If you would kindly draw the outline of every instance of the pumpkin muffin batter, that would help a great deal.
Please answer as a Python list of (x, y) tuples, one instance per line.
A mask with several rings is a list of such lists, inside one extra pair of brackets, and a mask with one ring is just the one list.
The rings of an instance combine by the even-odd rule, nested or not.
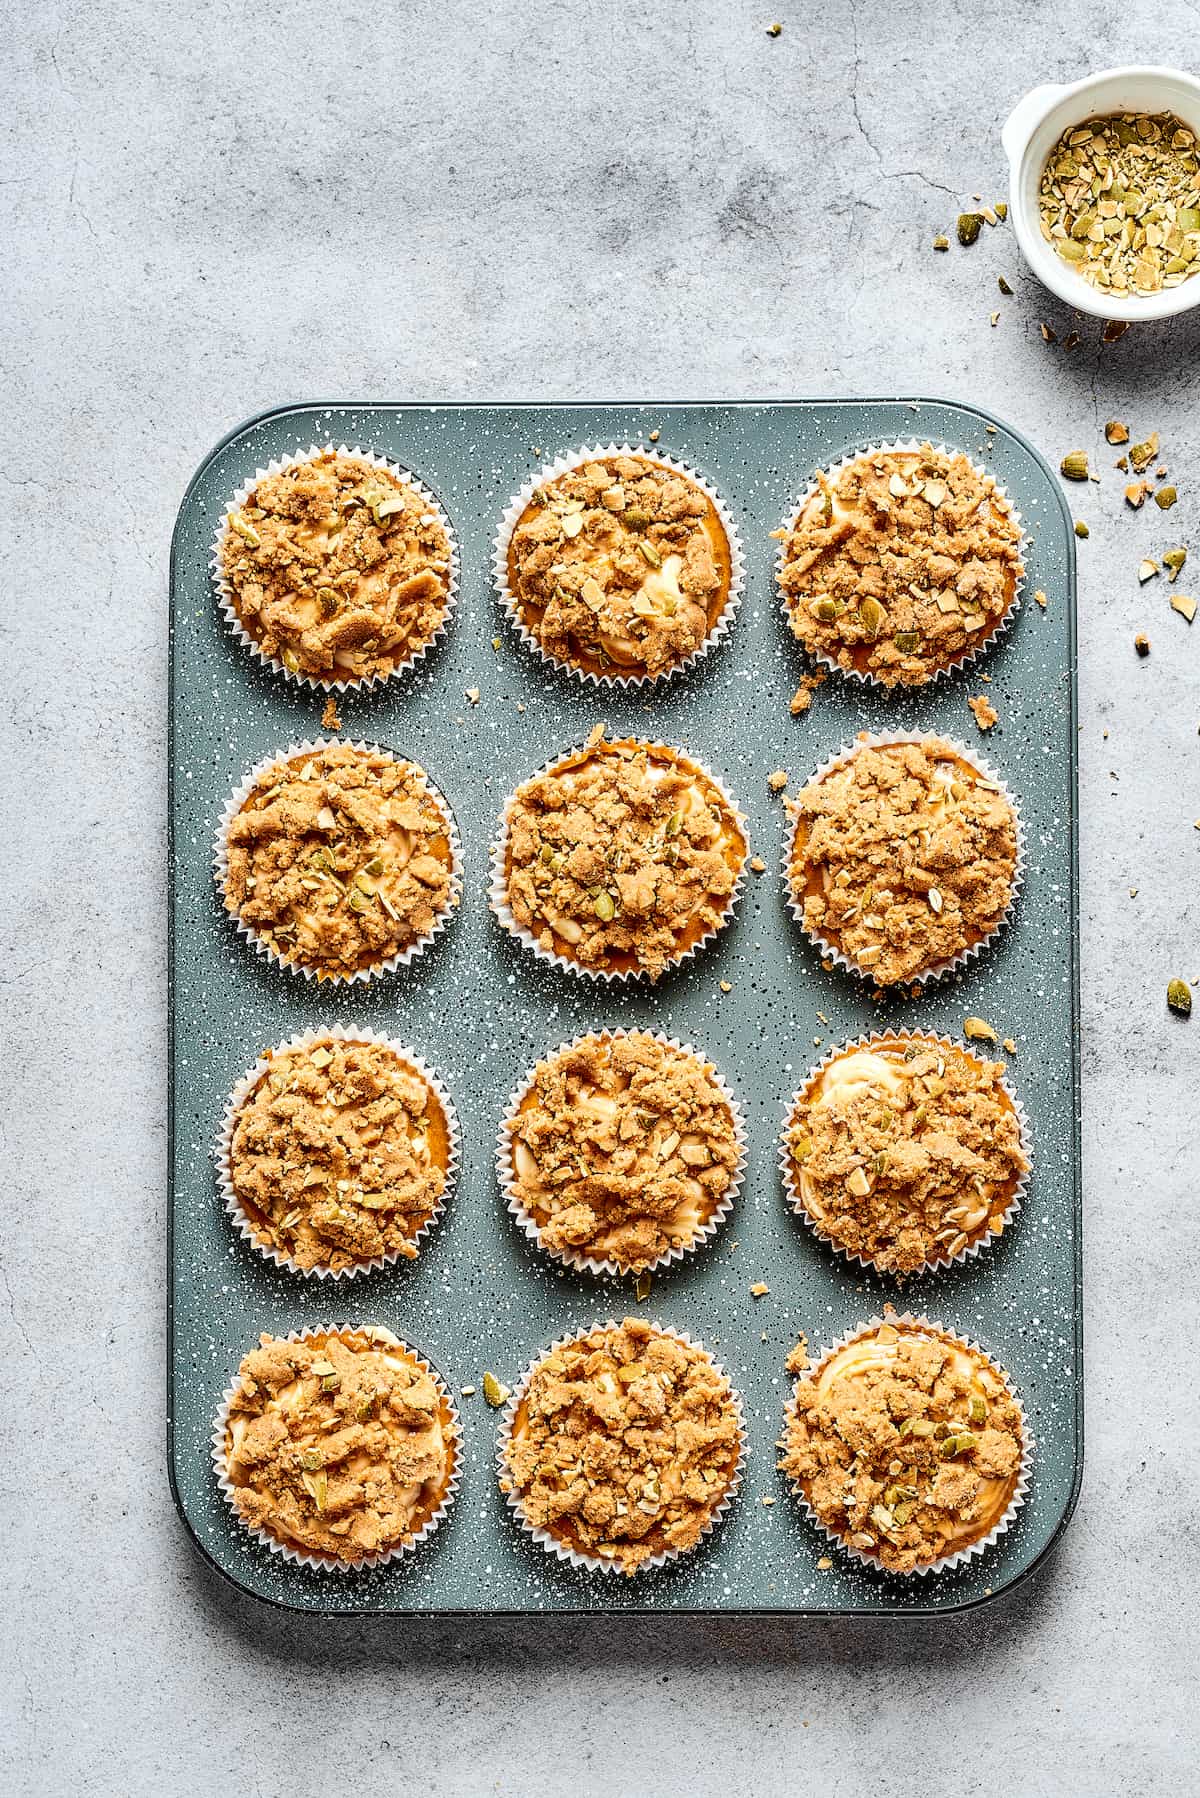
[(322, 681), (360, 682), (395, 672), (431, 642), (445, 618), (451, 596), (451, 544), (445, 525), (432, 503), (390, 469), (332, 450), (258, 480), (242, 506), (229, 514), (220, 547), (220, 567), (238, 620), (267, 656), (282, 662), (290, 672)]
[(710, 1064), (643, 1031), (593, 1034), (541, 1061), (513, 1116), (503, 1124), (503, 1153), (510, 1169), (509, 1195), (536, 1227), (539, 1243), (552, 1254), (614, 1262), (623, 1272), (644, 1269), (675, 1248), (689, 1248), (731, 1190), (742, 1154), (733, 1109)]
[(334, 742), (277, 762), (260, 774), (226, 832), (225, 907), (289, 965), (314, 971), (318, 979), (341, 977), (376, 966), (426, 940), (458, 901), (449, 813), (420, 768), (378, 749)]
[(789, 887), (805, 928), (883, 986), (909, 980), (937, 968), (993, 935), (1007, 912), (1017, 883), (1018, 839), (1016, 814), (1001, 789), (952, 745), (932, 737), (879, 746), (864, 744), (810, 783), (787, 806), (795, 822), (788, 867)]
[(503, 1454), (502, 1491), (511, 1495), (524, 1521), (580, 1554), (596, 1558), (631, 1576), (652, 1557), (689, 1550), (700, 1540), (734, 1485), (744, 1445), (737, 1404), (727, 1379), (701, 1347), (681, 1341), (641, 1318), (626, 1318), (623, 1323), (600, 1326), (551, 1351), (535, 1365), (518, 1400)]
[(793, 1200), (822, 1234), (846, 1253), (871, 1262), (880, 1272), (903, 1275), (952, 1257), (1002, 1232), (1006, 1214), (1029, 1163), (1022, 1146), (1020, 1120), (1002, 1079), (1004, 1063), (981, 1061), (965, 1050), (920, 1036), (897, 1034), (849, 1045), (813, 1076), (794, 1102), (784, 1134), (786, 1175)]
[(506, 810), (501, 857), (503, 898), (518, 926), (531, 933), (545, 951), (587, 971), (647, 974), (653, 981), (729, 918), (746, 857), (748, 842), (737, 812), (706, 770), (675, 748), (629, 739), (607, 742), (599, 725), (583, 748), (564, 757), (519, 787)]
[(991, 478), (964, 455), (924, 444), (920, 448), (871, 451), (831, 473), (822, 471), (791, 526), (776, 533), (783, 545), (778, 577), (793, 632), (809, 651), (821, 654), (845, 670), (868, 675), (888, 686), (921, 686), (993, 638), (1015, 602), (1021, 573), (1021, 530), (1010, 503)]
[(789, 1371), (801, 1372), (786, 1416), (784, 1454), (779, 1463), (828, 1532), (886, 1570), (906, 1575), (984, 1539), (1004, 1519), (1019, 1483), (1024, 1445), (1022, 1411), (1006, 1387), (1002, 1372), (988, 1357), (935, 1326), (898, 1319), (872, 1326), (826, 1358), (809, 1374), (803, 1343), (788, 1361)]
[(304, 1271), (319, 1268), (339, 1272), (382, 1256), (417, 1257), (416, 1237), (441, 1207), (447, 1181), (451, 1147), (449, 1124), (436, 1090), (419, 1069), (388, 1044), (328, 1037), (304, 1046), (285, 1046), (269, 1053), (269, 1064), (242, 1101), (232, 1123), (227, 1164), (229, 1183), (259, 1246), (286, 1256)]
[(457, 1458), (455, 1422), (448, 1397), (410, 1351), (385, 1329), (316, 1333), (298, 1342), (262, 1335), (259, 1346), (242, 1359), (226, 1421), (222, 1464), (237, 1515), (281, 1545), (348, 1564), (410, 1544), (437, 1513), (451, 1485)]
[(602, 678), (660, 676), (689, 659), (713, 631), (731, 595), (732, 553), (723, 523), (708, 493), (686, 474), (634, 454), (621, 453), (586, 461), (538, 486), (514, 527), (507, 548), (507, 579), (519, 618), (551, 659)]

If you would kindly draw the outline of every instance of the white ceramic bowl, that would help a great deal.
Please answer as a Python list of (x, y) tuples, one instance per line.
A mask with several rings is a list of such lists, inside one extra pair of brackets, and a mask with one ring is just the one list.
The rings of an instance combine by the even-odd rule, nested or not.
[(1131, 322), (1165, 318), (1200, 303), (1200, 273), (1175, 287), (1143, 297), (1105, 294), (1077, 275), (1042, 237), (1039, 224), (1038, 189), (1042, 170), (1052, 147), (1065, 130), (1099, 116), (1120, 112), (1173, 113), (1200, 136), (1200, 79), (1171, 68), (1146, 66), (1119, 68), (1099, 72), (1067, 86), (1048, 85), (1035, 88), (1017, 104), (1001, 131), (1002, 142), (1010, 164), (1010, 214), (1022, 254), (1044, 285), (1069, 305), (1094, 316)]

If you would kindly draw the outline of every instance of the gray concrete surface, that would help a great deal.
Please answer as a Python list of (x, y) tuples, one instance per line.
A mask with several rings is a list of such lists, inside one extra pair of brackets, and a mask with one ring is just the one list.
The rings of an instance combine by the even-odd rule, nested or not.
[[(1195, 535), (1200, 484), (1200, 319), (1138, 329), (1105, 350), (1088, 322), (1073, 353), (1041, 340), (1040, 319), (1066, 334), (1073, 320), (1023, 272), (1007, 228), (939, 257), (929, 247), (972, 194), (1005, 191), (997, 128), (1020, 91), (1101, 63), (1181, 58), (1200, 24), (1195, 4), (825, 5), (400, 4), (10, 4), (4, 5), (3, 463), (4, 791), (10, 851), (2, 898), (6, 1089), (0, 1311), (5, 1381), (0, 1774), (20, 1794), (242, 1793), (671, 1794), (1166, 1794), (1195, 1790), (1195, 1275), (1197, 1030), (1166, 1015), (1167, 976), (1198, 976), (1200, 636), (1134, 577), (1139, 555)], [(1174, 514), (1123, 514), (1116, 475), (1081, 494), (1081, 711), (1089, 1459), (1081, 1507), (1054, 1563), (1008, 1604), (941, 1625), (755, 1624), (319, 1625), (240, 1603), (198, 1564), (170, 1507), (162, 1431), (164, 1076), (163, 774), (166, 551), (174, 511), (190, 471), (212, 441), (248, 412), (297, 397), (723, 397), (916, 390), (974, 399), (1005, 414), (1050, 453), (1100, 448), (1106, 417), (1158, 429), (1182, 498)]]

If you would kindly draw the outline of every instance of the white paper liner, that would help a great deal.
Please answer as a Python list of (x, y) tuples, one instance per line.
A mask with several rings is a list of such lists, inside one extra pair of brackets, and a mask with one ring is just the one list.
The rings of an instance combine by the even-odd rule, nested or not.
[[(955, 1570), (991, 1547), (1010, 1527), (1027, 1496), (1034, 1443), (1022, 1402), (1006, 1370), (980, 1344), (920, 1315), (907, 1313), (877, 1316), (838, 1339), (799, 1379), (816, 1379), (829, 1361), (846, 1347), (886, 1325), (934, 1333), (962, 1349), (984, 1358), (992, 1372), (1000, 1378), (1019, 1412), (1022, 1452), (1017, 1481), (1005, 1512), (990, 1531), (975, 1541), (905, 1572), (884, 1568), (876, 1556), (854, 1547), (822, 1522), (796, 1481), (788, 1477), (789, 1486), (812, 1524), (847, 1558), (883, 1577), (904, 1580)], [(795, 1401), (794, 1394), (785, 1404), (785, 1432), (793, 1417)]]
[[(236, 639), (263, 666), (301, 688), (331, 694), (348, 694), (368, 691), (397, 678), (419, 663), (445, 634), (458, 601), (461, 570), (461, 558), (456, 534), (445, 508), (421, 479), (395, 462), (357, 447), (311, 444), (307, 450), (270, 461), (239, 487), (225, 506), (210, 549), (210, 569), (222, 616)], [(379, 470), (387, 472), (410, 486), (436, 515), (446, 533), (450, 552), (447, 589), (442, 615), (432, 634), (387, 671), (356, 678), (314, 675), (289, 669), (278, 657), (267, 653), (257, 638), (246, 627), (238, 611), (234, 593), (222, 570), (221, 551), (231, 513), (243, 509), (252, 490), (263, 480), (327, 454), (354, 457)]]
[(657, 740), (616, 737), (594, 745), (595, 750), (634, 743), (639, 747), (676, 758), (686, 770), (711, 782), (733, 814), (744, 844), (743, 859), (721, 918), (685, 951), (673, 957), (657, 977), (640, 967), (618, 970), (587, 966), (557, 951), (545, 949), (531, 932), (517, 922), (507, 902), (505, 867), (510, 812), (519, 791), (530, 783), (569, 764), (582, 754), (586, 745), (574, 746), (533, 771), (506, 800), (498, 832), (489, 850), (491, 872), (488, 891), (491, 908), (502, 927), (540, 959), (576, 975), (610, 984), (646, 981), (653, 983), (688, 963), (732, 921), (744, 886), (750, 851), (748, 821), (722, 780), (703, 764), (676, 747)]
[(211, 1459), (217, 1484), (238, 1526), (254, 1541), (292, 1565), (329, 1573), (352, 1574), (381, 1567), (410, 1553), (430, 1537), (447, 1514), (457, 1494), (461, 1479), (463, 1451), (461, 1419), (448, 1386), (439, 1371), (410, 1345), (379, 1326), (356, 1324), (314, 1325), (273, 1339), (300, 1342), (328, 1336), (365, 1335), (376, 1340), (379, 1347), (400, 1350), (431, 1378), (447, 1408), (449, 1422), (442, 1422), (454, 1458), (451, 1478), (438, 1506), (419, 1530), (408, 1539), (385, 1550), (347, 1562), (284, 1543), (243, 1519), (234, 1502), (235, 1489), (226, 1474), (225, 1439), (230, 1407), (237, 1390), (237, 1374), (223, 1392), (211, 1437)]
[[(311, 981), (341, 985), (360, 984), (408, 965), (444, 930), (457, 911), (463, 888), (462, 845), (453, 813), (442, 792), (422, 766), (386, 748), (360, 740), (322, 738), (295, 743), (258, 761), (234, 788), (223, 809), (215, 834), (213, 866), (222, 911), (256, 951), (276, 966)], [(396, 763), (406, 763), (423, 777), (428, 793), (444, 814), (451, 855), (450, 885), (447, 903), (428, 930), (390, 957), (347, 973), (303, 964), (286, 958), (224, 904), (228, 871), (227, 835), (229, 827), (261, 777), (271, 768), (301, 756), (341, 746), (386, 757)]]
[[(776, 580), (787, 628), (807, 656), (834, 675), (893, 693), (927, 691), (943, 679), (962, 672), (983, 655), (991, 651), (1008, 630), (1021, 607), (1025, 578), (1025, 569), (1017, 576), (1013, 597), (1001, 618), (995, 623), (981, 642), (967, 648), (915, 686), (901, 681), (886, 683), (873, 671), (845, 667), (826, 651), (809, 645), (794, 635), (790, 597), (779, 584), (787, 549), (786, 539), (780, 541), (776, 558)], [(847, 452), (820, 470), (835, 481), (840, 473), (858, 461), (882, 454), (919, 452), (928, 441), (933, 449), (949, 456), (968, 453), (963, 449), (937, 440), (909, 438), (870, 443)], [(1021, 533), (1018, 548), (1023, 563), (1029, 540), (1020, 514), (1007, 492), (988, 470), (968, 455), (973, 469), (983, 479), (991, 482), (996, 495), (1007, 503), (1011, 517)], [(816, 476), (781, 520), (781, 529), (790, 535), (809, 500), (819, 491)]]
[(392, 1051), (410, 1071), (418, 1073), (434, 1093), (445, 1117), (449, 1146), (443, 1191), (434, 1208), (426, 1215), (418, 1230), (407, 1239), (418, 1250), (431, 1227), (440, 1220), (456, 1185), (461, 1156), (461, 1137), (457, 1115), (449, 1093), (438, 1075), (412, 1047), (373, 1028), (335, 1025), (307, 1030), (271, 1047), (237, 1083), (226, 1102), (215, 1150), (219, 1188), (225, 1211), (238, 1233), (258, 1255), (277, 1266), (299, 1276), (338, 1282), (411, 1260), (398, 1249), (337, 1269), (327, 1266), (302, 1267), (293, 1257), (262, 1241), (234, 1189), (231, 1164), (232, 1138), (241, 1109), (277, 1056), (325, 1042), (369, 1043)]
[(686, 1332), (653, 1322), (652, 1329), (690, 1348), (697, 1349), (726, 1383), (736, 1414), (739, 1439), (739, 1456), (724, 1492), (694, 1543), (684, 1549), (665, 1549), (643, 1561), (629, 1576), (616, 1560), (579, 1551), (526, 1518), (519, 1494), (508, 1485), (507, 1452), (516, 1413), (534, 1374), (550, 1354), (597, 1331), (619, 1330), (620, 1322), (610, 1318), (557, 1338), (533, 1358), (512, 1390), (502, 1412), (497, 1440), (496, 1463), (500, 1488), (507, 1505), (524, 1532), (559, 1561), (583, 1571), (637, 1578), (696, 1551), (728, 1512), (741, 1485), (745, 1461), (747, 1439), (744, 1409), (740, 1396), (724, 1368), (705, 1346)]
[[(842, 748), (814, 771), (803, 784), (805, 788), (827, 777), (834, 769), (843, 766), (862, 750), (905, 744), (924, 744), (935, 742), (952, 751), (1002, 794), (1012, 809), (1015, 822), (1016, 852), (1012, 884), (1007, 907), (992, 931), (951, 958), (887, 985), (883, 990), (904, 994), (912, 987), (935, 982), (964, 969), (994, 941), (1011, 918), (1024, 881), (1026, 867), (1024, 830), (1019, 807), (1009, 788), (981, 757), (969, 750), (956, 739), (942, 732), (911, 731), (891, 733), (860, 733), (855, 742)], [(790, 875), (799, 817), (790, 811), (791, 827), (784, 835), (783, 873), (786, 906), (809, 940), (838, 966), (860, 978), (879, 984), (873, 970), (862, 966), (806, 924), (804, 917), (804, 897), (795, 893)]]
[(662, 1271), (695, 1252), (715, 1235), (732, 1208), (743, 1185), (747, 1158), (747, 1142), (743, 1112), (727, 1082), (704, 1053), (690, 1044), (654, 1030), (620, 1028), (586, 1032), (549, 1051), (541, 1060), (552, 1061), (594, 1040), (616, 1041), (631, 1036), (643, 1037), (693, 1058), (702, 1067), (730, 1107), (739, 1156), (725, 1193), (688, 1243), (670, 1248), (652, 1261), (636, 1268), (623, 1266), (612, 1258), (601, 1258), (570, 1248), (554, 1251), (543, 1242), (540, 1227), (518, 1198), (509, 1125), (514, 1120), (537, 1075), (537, 1065), (528, 1068), (510, 1097), (499, 1130), (495, 1161), (497, 1178), (509, 1212), (523, 1233), (539, 1250), (574, 1271), (598, 1275), (650, 1274)]
[[(604, 446), (587, 446), (547, 463), (514, 495), (504, 510), (493, 547), (493, 579), (506, 616), (522, 643), (548, 666), (566, 672), (599, 690), (652, 687), (695, 667), (729, 634), (740, 608), (745, 586), (745, 563), (740, 537), (726, 506), (715, 488), (691, 466), (655, 449), (612, 443)], [(587, 671), (566, 658), (550, 654), (524, 620), (519, 599), (512, 591), (508, 576), (508, 554), (512, 535), (537, 488), (590, 461), (603, 461), (622, 454), (676, 472), (699, 488), (712, 503), (726, 536), (730, 558), (730, 583), (723, 609), (701, 643), (689, 656), (656, 672)]]
[[(872, 1258), (848, 1250), (818, 1222), (808, 1209), (796, 1178), (788, 1138), (797, 1104), (834, 1062), (851, 1053), (901, 1041), (961, 1054), (981, 1067), (981, 1058), (965, 1044), (922, 1030), (895, 1029), (869, 1032), (830, 1049), (822, 1059), (811, 1067), (789, 1101), (778, 1149), (779, 1164), (786, 1197), (791, 1209), (806, 1223), (816, 1237), (854, 1266), (882, 1273)], [(907, 1274), (883, 1274), (901, 1281), (919, 1278), (927, 1272), (963, 1264), (1000, 1240), (1019, 1214), (1027, 1190), (1031, 1167), (1020, 1175), (1002, 1216), (1001, 1228), (971, 1240), (953, 1256), (946, 1248)], [(1031, 1161), (1029, 1124), (1025, 1108), (1007, 1079), (999, 1075), (998, 1080), (1017, 1117), (1021, 1148), (1027, 1161)]]

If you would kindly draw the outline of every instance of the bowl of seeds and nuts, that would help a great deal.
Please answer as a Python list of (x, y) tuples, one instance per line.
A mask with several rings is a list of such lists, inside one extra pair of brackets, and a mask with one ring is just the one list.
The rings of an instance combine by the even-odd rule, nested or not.
[(1200, 79), (1163, 67), (1131, 67), (1100, 72), (1070, 85), (1036, 87), (1018, 103), (1001, 131), (1011, 170), (1010, 212), (1023, 255), (1044, 284), (1068, 305), (1097, 316), (1130, 322), (1167, 317), (1200, 302)]

